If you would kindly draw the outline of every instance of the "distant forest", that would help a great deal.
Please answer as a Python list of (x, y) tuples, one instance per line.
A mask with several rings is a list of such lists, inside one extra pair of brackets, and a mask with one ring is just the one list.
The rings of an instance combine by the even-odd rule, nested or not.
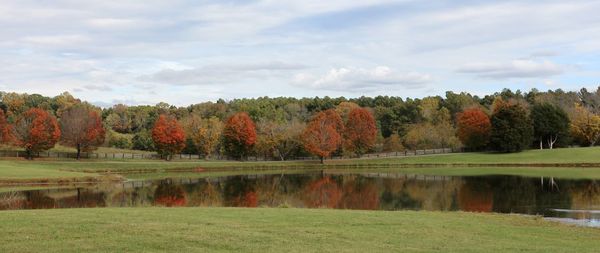
[[(303, 143), (302, 134), (307, 125), (318, 113), (333, 109), (345, 123), (354, 108), (365, 108), (374, 118), (376, 129), (376, 137), (373, 145), (369, 145), (361, 152), (382, 152), (437, 148), (465, 148), (469, 150), (480, 150), (517, 151), (528, 148), (564, 147), (573, 145), (586, 146), (594, 145), (600, 138), (600, 87), (595, 91), (582, 90), (576, 91), (550, 90), (545, 92), (534, 90), (527, 92), (505, 90), (481, 97), (465, 93), (446, 92), (445, 96), (432, 96), (418, 99), (387, 96), (350, 98), (338, 97), (293, 98), (289, 97), (220, 100), (179, 107), (163, 103), (133, 106), (117, 104), (109, 108), (100, 108), (74, 97), (67, 92), (54, 97), (48, 97), (37, 94), (25, 94), (0, 92), (0, 107), (5, 115), (5, 121), (9, 124), (15, 124), (22, 115), (32, 108), (38, 108), (47, 112), (61, 122), (66, 122), (65, 112), (75, 105), (83, 105), (98, 113), (106, 136), (99, 145), (126, 149), (156, 150), (152, 132), (160, 115), (165, 115), (179, 123), (185, 134), (185, 144), (181, 152), (208, 156), (225, 152), (221, 131), (227, 120), (237, 113), (245, 112), (255, 125), (256, 140), (248, 154), (285, 159), (289, 157), (306, 156), (310, 154)], [(510, 131), (521, 128), (515, 143), (499, 143), (494, 138), (508, 139), (498, 131)], [(353, 155), (341, 145), (333, 154)], [(508, 108), (512, 106), (511, 110), (501, 112), (501, 108)], [(214, 143), (205, 143), (211, 136)], [(514, 135), (514, 131), (505, 134)]]

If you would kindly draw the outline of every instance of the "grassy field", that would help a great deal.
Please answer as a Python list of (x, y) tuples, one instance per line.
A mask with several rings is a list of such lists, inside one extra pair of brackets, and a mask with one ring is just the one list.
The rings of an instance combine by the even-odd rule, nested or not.
[(185, 252), (227, 251), (266, 252), (387, 252), (395, 251), (424, 252), (596, 252), (600, 244), (600, 229), (569, 226), (546, 221), (536, 217), (525, 217), (510, 215), (487, 214), (397, 211), (360, 211), (309, 209), (288, 209), (182, 208), (111, 208), (105, 209), (79, 209), (4, 211), (0, 217), (0, 252), (162, 252), (166, 251)]
[(355, 169), (351, 168), (345, 169), (327, 169), (326, 172), (333, 173), (362, 173), (366, 172), (389, 173), (411, 174), (424, 175), (453, 176), (475, 176), (498, 175), (505, 175), (531, 177), (550, 177), (568, 179), (600, 179), (600, 168), (587, 168), (565, 167), (423, 167), (421, 168), (387, 168), (365, 169)]
[[(114, 153), (119, 154), (123, 153), (130, 154), (152, 154), (157, 152), (155, 152), (138, 150), (124, 149), (109, 147), (98, 147), (98, 149), (92, 152), (101, 154), (105, 153), (110, 154)], [(58, 144), (48, 151), (53, 152), (76, 152), (76, 148), (64, 146)], [(16, 147), (11, 145), (7, 145), (3, 144), (4, 145), (0, 145), (0, 151), (24, 151), (24, 149), (20, 147)]]
[(435, 155), (408, 157), (370, 159), (365, 159), (358, 161), (365, 163), (395, 163), (418, 164), (426, 163), (445, 164), (504, 164), (508, 163), (529, 164), (567, 163), (596, 163), (600, 164), (600, 147), (588, 147), (584, 148), (567, 148), (548, 150), (550, 149), (540, 150), (529, 150), (517, 153), (459, 153), (440, 155)]
[(80, 178), (95, 177), (99, 174), (93, 173), (89, 173), (70, 171), (60, 170), (47, 165), (47, 164), (40, 162), (16, 161), (0, 161), (0, 180), (12, 180), (16, 181), (20, 180), (37, 179), (59, 179)]
[[(380, 171), (414, 174), (439, 175), (511, 175), (534, 176), (550, 176), (564, 178), (600, 178), (600, 168), (554, 167), (534, 167), (545, 164), (562, 164), (566, 166), (583, 165), (594, 163), (600, 164), (600, 148), (571, 148), (569, 149), (541, 150), (531, 150), (519, 153), (504, 154), (488, 153), (468, 153), (407, 157), (364, 159), (329, 160), (324, 168), (316, 161), (266, 162), (250, 162), (187, 160), (164, 161), (158, 160), (84, 160), (78, 161), (67, 159), (58, 160), (46, 159), (38, 159), (34, 161), (18, 160), (0, 160), (0, 181), (38, 180), (71, 181), (83, 178), (100, 177), (100, 173), (120, 173), (143, 172), (156, 174), (186, 171), (208, 171), (218, 169), (253, 170), (264, 169), (278, 170), (301, 169), (349, 169), (343, 166), (364, 165), (393, 165), (376, 169)], [(442, 164), (466, 165), (460, 166), (425, 168), (410, 168), (411, 164), (415, 166), (421, 164)], [(496, 164), (513, 164), (524, 165), (531, 164), (533, 167), (492, 167)], [(408, 168), (394, 167), (394, 164), (408, 166)], [(470, 164), (479, 166), (466, 166)]]

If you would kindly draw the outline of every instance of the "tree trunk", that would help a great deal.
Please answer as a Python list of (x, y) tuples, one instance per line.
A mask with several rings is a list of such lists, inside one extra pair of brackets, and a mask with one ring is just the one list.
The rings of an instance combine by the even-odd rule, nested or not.
[(322, 155), (320, 158), (320, 163), (323, 164), (324, 164), (324, 158)]
[(539, 141), (540, 145), (540, 150), (544, 149), (543, 148), (543, 138), (540, 137), (540, 143)]
[(551, 135), (548, 140), (548, 144), (550, 149), (553, 149), (553, 146), (556, 141), (557, 141), (558, 137), (559, 136), (552, 137)]
[(77, 147), (77, 154), (76, 159), (79, 160), (80, 160), (81, 148), (81, 146), (78, 142), (76, 149)]

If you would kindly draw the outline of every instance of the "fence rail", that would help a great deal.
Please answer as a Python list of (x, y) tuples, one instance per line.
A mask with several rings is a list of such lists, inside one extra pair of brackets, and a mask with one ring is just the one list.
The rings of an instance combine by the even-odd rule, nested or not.
[[(441, 148), (439, 149), (409, 150), (394, 152), (372, 153), (362, 155), (359, 157), (335, 156), (327, 159), (330, 160), (336, 160), (352, 158), (368, 159), (373, 158), (398, 157), (423, 155), (442, 154), (459, 152), (461, 151), (450, 148)], [(119, 159), (123, 160), (128, 159), (163, 159), (159, 154), (151, 153), (94, 153), (82, 152), (80, 156), (83, 159)], [(221, 161), (235, 160), (230, 157), (224, 156), (212, 156), (208, 158), (195, 154), (176, 154), (171, 158), (175, 160), (196, 160), (201, 159)], [(33, 158), (70, 158), (74, 159), (78, 156), (76, 152), (62, 152), (46, 151), (44, 152), (38, 152), (34, 154)], [(14, 157), (12, 158), (26, 157), (26, 153), (23, 151), (0, 151), (0, 157)], [(247, 157), (247, 161), (278, 161), (281, 159), (266, 157), (254, 156)], [(311, 160), (319, 160), (319, 158), (315, 156), (311, 157), (294, 157), (286, 159), (287, 161), (294, 160), (298, 161)]]

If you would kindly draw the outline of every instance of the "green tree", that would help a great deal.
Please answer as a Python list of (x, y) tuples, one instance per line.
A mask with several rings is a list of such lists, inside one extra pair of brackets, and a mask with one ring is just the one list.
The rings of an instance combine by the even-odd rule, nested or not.
[(131, 141), (132, 143), (132, 148), (137, 150), (141, 150), (152, 151), (155, 149), (154, 146), (154, 142), (151, 135), (150, 131), (143, 129), (143, 130), (135, 134)]
[(525, 108), (518, 104), (499, 103), (491, 117), (491, 125), (492, 125), (490, 141), (490, 145), (494, 150), (502, 152), (519, 152), (525, 149), (531, 144), (533, 137), (533, 128), (531, 120)]
[(534, 133), (535, 137), (539, 141), (540, 149), (543, 149), (543, 144), (545, 141), (547, 145), (551, 150), (557, 141), (563, 141), (568, 137), (570, 121), (565, 111), (558, 107), (550, 104), (537, 104), (532, 107), (531, 113), (531, 117), (533, 121)]

